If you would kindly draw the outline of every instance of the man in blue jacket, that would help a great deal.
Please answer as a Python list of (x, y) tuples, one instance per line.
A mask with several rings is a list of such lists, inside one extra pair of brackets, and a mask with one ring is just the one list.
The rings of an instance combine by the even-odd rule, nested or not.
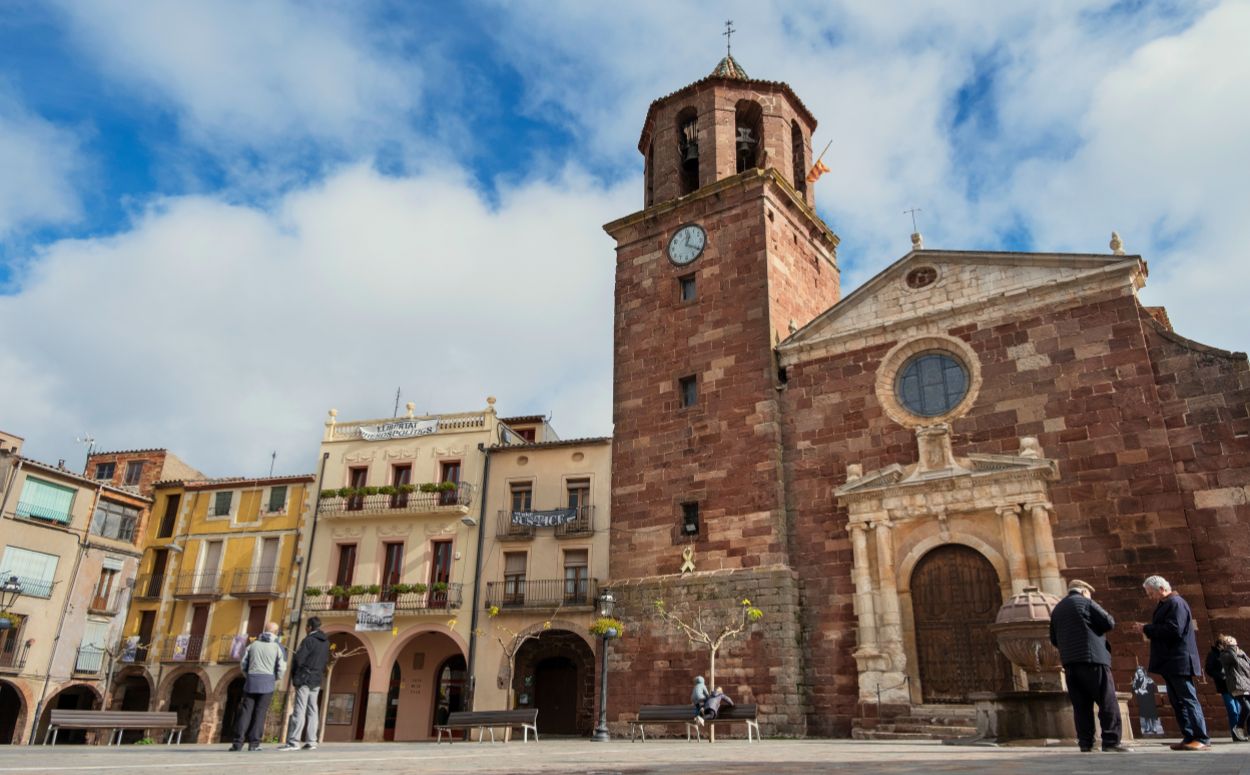
[(1201, 664), (1191, 609), (1185, 600), (1172, 589), (1168, 581), (1161, 576), (1153, 575), (1144, 580), (1143, 587), (1148, 597), (1157, 603), (1150, 623), (1140, 628), (1150, 642), (1149, 670), (1162, 676), (1166, 684), (1168, 697), (1183, 735), (1182, 742), (1171, 746), (1173, 750), (1197, 751), (1209, 749), (1210, 740), (1201, 706), (1198, 699), (1193, 679), (1201, 675)]
[(1094, 704), (1098, 705), (1098, 716), (1104, 752), (1127, 752), (1133, 750), (1121, 745), (1122, 722), (1112, 674), (1110, 653), (1105, 634), (1115, 627), (1115, 622), (1109, 613), (1092, 600), (1093, 587), (1085, 581), (1075, 580), (1070, 583), (1068, 596), (1058, 603), (1052, 612), (1050, 622), (1050, 641), (1058, 648), (1066, 676), (1068, 694), (1072, 705), (1079, 746), (1082, 752), (1092, 751), (1094, 742)]

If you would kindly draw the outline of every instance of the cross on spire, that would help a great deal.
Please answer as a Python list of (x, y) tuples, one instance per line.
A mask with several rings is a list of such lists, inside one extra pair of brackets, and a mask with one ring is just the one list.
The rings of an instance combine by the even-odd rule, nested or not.
[(726, 44), (727, 46), (727, 56), (731, 56), (731, 36), (735, 31), (732, 26), (732, 20), (726, 20), (725, 25), (726, 31), (721, 34), (727, 38)]

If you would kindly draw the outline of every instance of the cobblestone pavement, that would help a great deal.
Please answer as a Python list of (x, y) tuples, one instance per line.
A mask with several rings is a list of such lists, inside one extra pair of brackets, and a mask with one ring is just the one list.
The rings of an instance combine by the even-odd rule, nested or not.
[(229, 753), (224, 746), (76, 747), (0, 747), (0, 773), (221, 773), (230, 770), (268, 775), (327, 773), (547, 773), (580, 773), (586, 775), (622, 775), (708, 773), (765, 773), (774, 774), (834, 772), (850, 775), (896, 775), (906, 773), (963, 773), (1092, 775), (1106, 773), (1213, 775), (1250, 775), (1250, 744), (1217, 743), (1210, 751), (1198, 753), (1173, 752), (1155, 742), (1138, 745), (1136, 754), (1082, 754), (1071, 748), (1013, 747), (953, 747), (931, 742), (875, 742), (840, 740), (767, 741), (751, 744), (741, 741), (722, 741), (712, 745), (667, 740), (642, 743), (617, 742), (598, 744), (582, 740), (560, 740), (535, 743), (487, 744), (329, 744), (314, 752), (277, 752), (272, 745), (257, 753)]

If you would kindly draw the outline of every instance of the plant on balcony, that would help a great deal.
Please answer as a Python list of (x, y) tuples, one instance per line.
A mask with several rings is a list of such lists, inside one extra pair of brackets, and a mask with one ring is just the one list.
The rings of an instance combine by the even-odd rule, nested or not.
[(367, 486), (363, 488), (359, 488), (359, 494), (362, 494), (366, 496), (373, 496), (379, 494), (379, 488), (375, 486)]
[(319, 497), (322, 499), (328, 499), (336, 497), (339, 497), (339, 490), (331, 489), (325, 489), (320, 492)]
[(457, 490), (459, 486), (458, 482), (447, 481), (438, 483), (437, 488), (438, 492), (449, 492)]
[(369, 594), (369, 587), (364, 585), (352, 585), (347, 588), (346, 592), (348, 596), (359, 596)]
[(612, 630), (616, 633), (613, 637), (622, 637), (624, 632), (624, 624), (619, 620), (612, 617), (600, 617), (589, 626), (589, 631), (594, 635), (598, 637), (602, 637)]
[(374, 595), (380, 594), (381, 590), (381, 586), (376, 584), (368, 585), (364, 586), (365, 594)]
[(351, 487), (342, 487), (337, 490), (338, 497), (345, 498), (352, 497), (355, 493), (355, 489)]
[(423, 493), (434, 493), (438, 492), (438, 483), (429, 482), (419, 485), (419, 490)]
[(325, 593), (321, 588), (315, 587), (307, 587), (304, 592), (306, 597), (315, 598), (322, 597)]
[(404, 583), (391, 584), (387, 589), (391, 593), (397, 595), (402, 595), (414, 592), (413, 585)]
[(397, 486), (391, 485), (387, 485), (377, 488), (379, 494), (391, 496), (397, 495), (399, 491)]
[(417, 492), (417, 486), (413, 484), (402, 484), (398, 486), (399, 492), (403, 494), (411, 494)]
[(449, 590), (449, 586), (447, 582), (434, 582), (430, 587), (431, 590), (437, 593), (445, 592)]
[(707, 612), (701, 609), (692, 615), (674, 613), (663, 598), (657, 598), (653, 605), (656, 616), (685, 634), (690, 642), (697, 647), (706, 646), (709, 650), (708, 686), (716, 687), (716, 660), (718, 652), (727, 641), (743, 634), (764, 616), (763, 611), (745, 598), (733, 609), (719, 617), (707, 616)]
[(335, 585), (326, 590), (327, 595), (338, 598), (349, 596), (349, 588), (339, 585)]

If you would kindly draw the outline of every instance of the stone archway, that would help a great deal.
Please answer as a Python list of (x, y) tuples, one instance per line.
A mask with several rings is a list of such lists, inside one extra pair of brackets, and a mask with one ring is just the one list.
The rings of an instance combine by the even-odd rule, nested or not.
[(518, 706), (539, 708), (539, 732), (545, 734), (568, 735), (586, 735), (594, 726), (594, 683), (595, 677), (594, 652), (583, 637), (576, 632), (560, 629), (543, 630), (537, 637), (525, 642), (517, 652), (513, 682), (513, 695)]
[(0, 745), (17, 744), (21, 743), (21, 737), (28, 708), (22, 693), (17, 686), (7, 681), (0, 680)]
[(242, 699), (245, 679), (237, 670), (221, 680), (217, 695), (217, 705), (220, 715), (220, 721), (216, 734), (217, 743), (233, 742), (234, 730), (238, 709)]
[(200, 739), (204, 730), (204, 715), (208, 692), (206, 683), (197, 671), (186, 671), (172, 678), (167, 684), (168, 688), (164, 706), (166, 711), (177, 713), (179, 723), (185, 727), (183, 741), (188, 743), (195, 742), (208, 743), (208, 739)]
[(922, 557), (913, 570), (910, 581), (918, 671), (922, 698), (925, 703), (969, 704), (971, 693), (1006, 691), (1012, 688), (1011, 666), (999, 651), (990, 628), (1003, 601), (1000, 580), (992, 564), (974, 549), (958, 544), (949, 544), (932, 550)]
[[(325, 628), (332, 650), (332, 669), (323, 687), (319, 700), (325, 710), (320, 719), (323, 729), (324, 740), (328, 742), (341, 742), (365, 739), (365, 728), (368, 721), (368, 701), (373, 659), (368, 643), (347, 630)], [(338, 655), (353, 654), (344, 658)]]
[[(41, 742), (48, 728), (52, 710), (93, 710), (100, 709), (102, 705), (102, 697), (97, 688), (89, 684), (80, 683), (67, 685), (57, 690), (45, 703), (40, 717), (35, 739)], [(87, 730), (62, 730), (57, 736), (57, 744), (83, 744), (87, 742)]]
[[(374, 688), (375, 693), (380, 688), (387, 693), (394, 665), (399, 665), (401, 680), (394, 698), (397, 702), (394, 723), (394, 741), (411, 741), (433, 739), (433, 727), (443, 698), (439, 698), (441, 672), (451, 659), (459, 658), (462, 672), (465, 652), (458, 640), (439, 630), (420, 628), (407, 638), (402, 637), (388, 653), (394, 655), (392, 659), (382, 665), (380, 674), (387, 682)], [(371, 721), (370, 727), (381, 734), (385, 718)]]
[[(152, 681), (144, 669), (139, 667), (128, 667), (115, 676), (109, 708), (113, 710), (132, 711), (147, 711), (151, 709), (153, 694)], [(134, 743), (144, 737), (144, 730), (123, 730), (121, 740), (123, 744)]]

